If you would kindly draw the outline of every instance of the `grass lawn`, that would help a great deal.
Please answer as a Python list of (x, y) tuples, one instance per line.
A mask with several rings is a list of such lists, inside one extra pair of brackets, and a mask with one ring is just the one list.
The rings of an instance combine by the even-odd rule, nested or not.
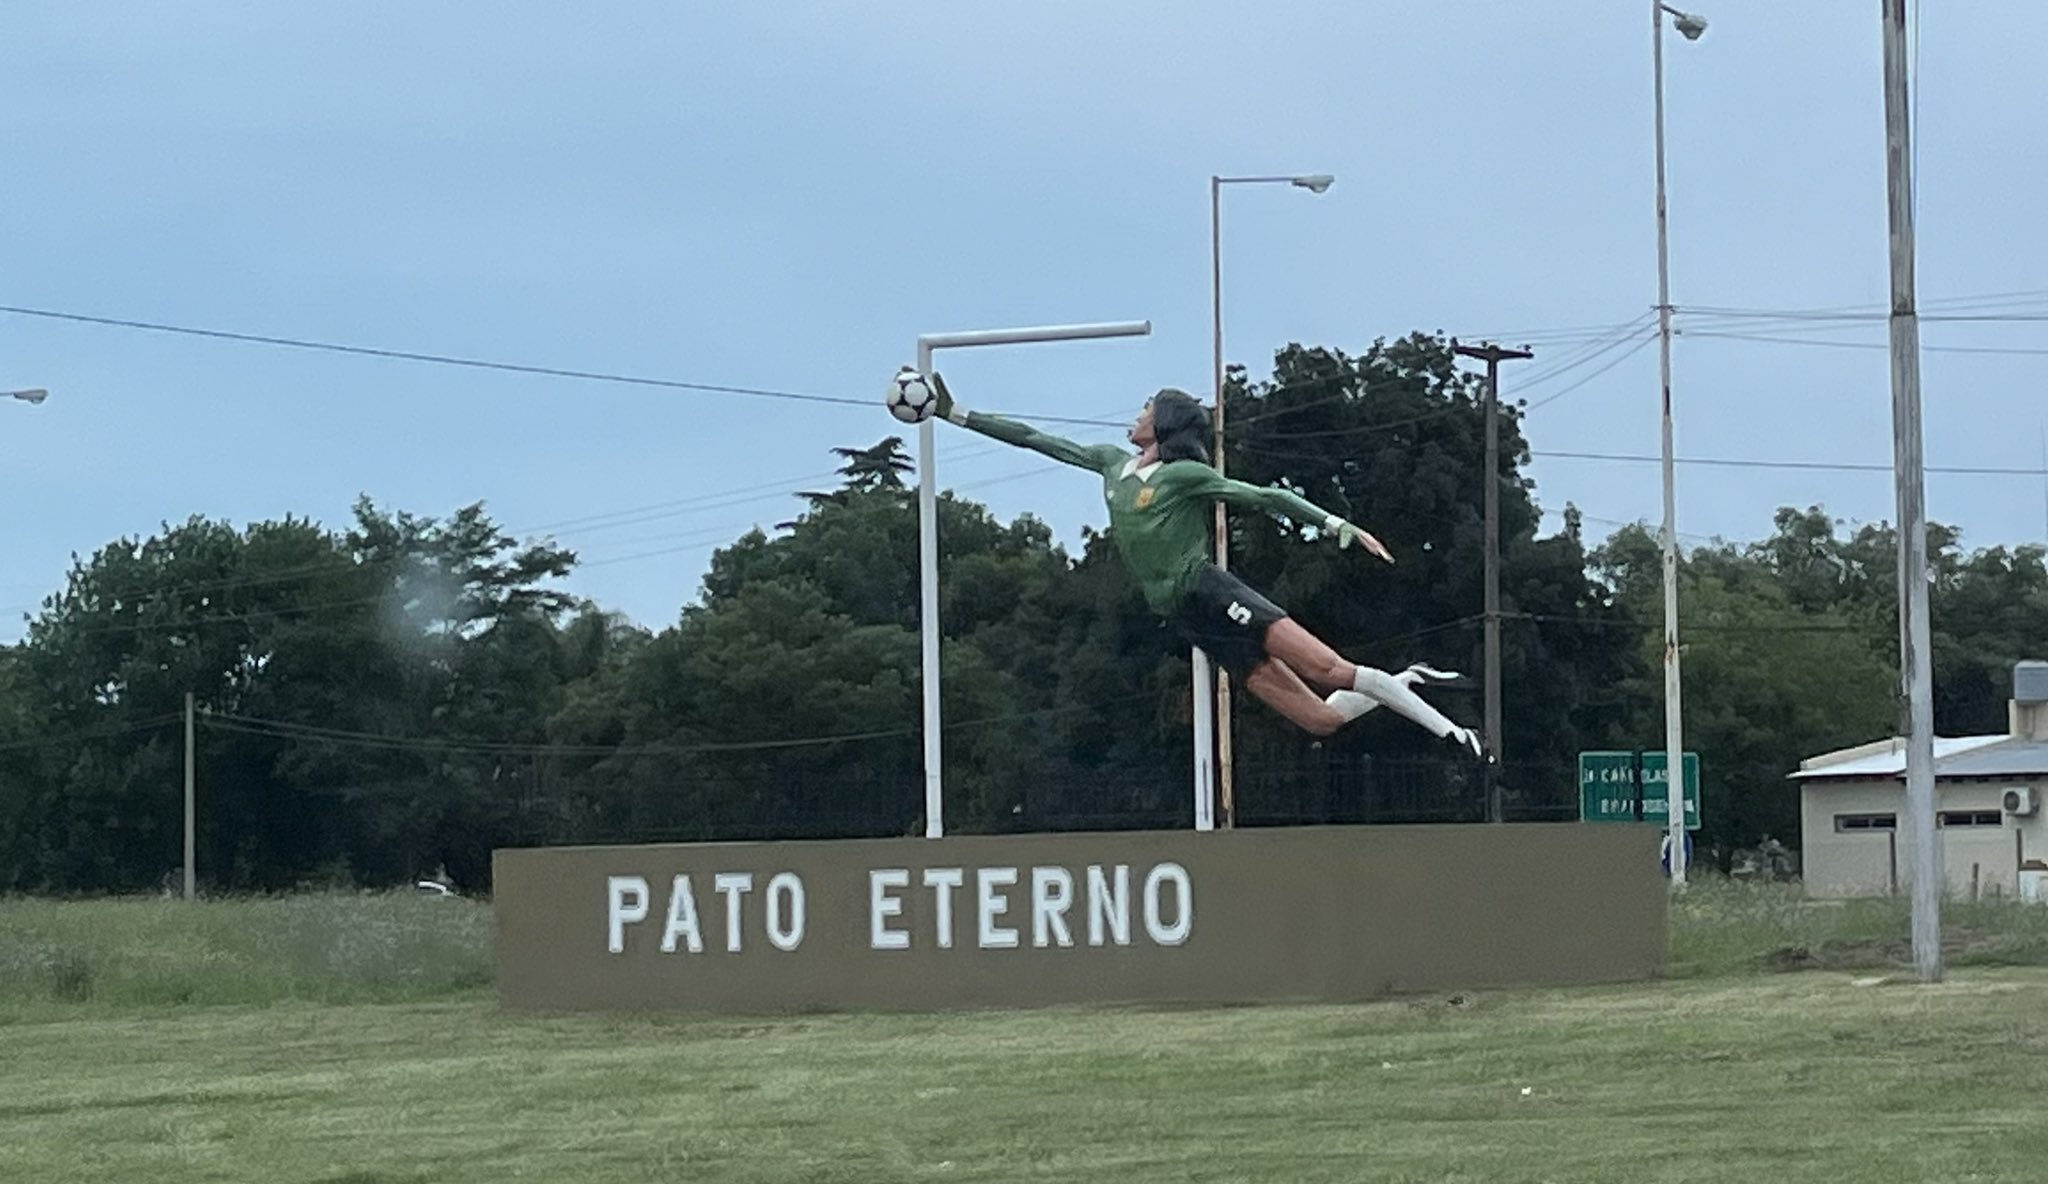
[(1768, 1179), (1777, 1182), (2040, 1180), (2048, 1147), (2048, 970), (1984, 968), (1937, 986), (1860, 986), (1835, 973), (1316, 1008), (1171, 1013), (1098, 1011), (935, 1017), (813, 1017), (756, 1022), (504, 1017), (487, 998), (433, 1004), (232, 1006), (14, 1024), (0, 1031), (0, 1179), (27, 1182), (323, 1181), (332, 1184), (709, 1181), (1613, 1181)]
[(1885, 967), (1902, 952), (1903, 913), (1890, 902), (1802, 907), (1789, 892), (1699, 886), (1673, 916), (1673, 981), (1624, 987), (1426, 997), (1355, 1007), (1067, 1011), (940, 1016), (811, 1016), (756, 1020), (504, 1015), (477, 976), (488, 971), (488, 914), (476, 905), (397, 899), (229, 902), (190, 911), (154, 902), (0, 903), (0, 1181), (340, 1183), (706, 1181), (1562, 1181), (2034, 1181), (2048, 1176), (2048, 969), (2037, 965), (2045, 908), (1957, 912), (1949, 981), (1926, 988)]

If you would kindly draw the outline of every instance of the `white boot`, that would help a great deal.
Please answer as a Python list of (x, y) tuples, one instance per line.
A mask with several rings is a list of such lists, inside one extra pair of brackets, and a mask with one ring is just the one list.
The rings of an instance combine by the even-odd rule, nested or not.
[[(1424, 677), (1414, 666), (1400, 676), (1394, 676), (1372, 667), (1358, 666), (1354, 684), (1357, 691), (1393, 709), (1437, 736), (1452, 739), (1476, 757), (1483, 756), (1484, 749), (1477, 735), (1471, 729), (1460, 727), (1414, 692), (1412, 682)], [(1430, 671), (1438, 677), (1444, 677), (1438, 672)]]

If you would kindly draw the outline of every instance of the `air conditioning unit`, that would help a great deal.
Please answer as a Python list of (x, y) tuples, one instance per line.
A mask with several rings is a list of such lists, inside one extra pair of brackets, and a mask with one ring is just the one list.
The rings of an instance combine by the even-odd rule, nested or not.
[(2033, 787), (2017, 787), (2004, 790), (2002, 802), (2003, 810), (2008, 814), (2019, 816), (2033, 816), (2039, 808), (2038, 795)]

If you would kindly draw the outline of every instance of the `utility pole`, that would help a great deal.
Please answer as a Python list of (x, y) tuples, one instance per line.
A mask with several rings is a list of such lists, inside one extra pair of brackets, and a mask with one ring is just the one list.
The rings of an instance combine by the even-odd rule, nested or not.
[(1899, 561), (1902, 700), (1905, 708), (1907, 741), (1905, 768), (1912, 873), (1911, 936), (1916, 969), (1922, 982), (1939, 982), (1943, 975), (1940, 941), (1940, 907), (1945, 887), (1940, 836), (1936, 826), (1932, 723), (1931, 640), (1915, 268), (1906, 0), (1882, 0), (1891, 298), (1890, 349), (1896, 495), (1899, 515)]
[(1502, 709), (1499, 574), (1499, 497), (1500, 479), (1498, 417), (1498, 373), (1500, 361), (1533, 358), (1533, 351), (1509, 349), (1490, 343), (1480, 346), (1466, 346), (1452, 341), (1454, 353), (1487, 362), (1487, 393), (1485, 419), (1484, 538), (1484, 722), (1489, 822), (1504, 822), (1504, 807), (1499, 779), (1499, 765), (1502, 749)]
[(187, 691), (184, 704), (184, 801), (183, 834), (183, 898), (187, 901), (194, 901), (196, 893), (195, 858), (196, 839), (195, 780), (196, 765), (195, 748), (195, 695)]

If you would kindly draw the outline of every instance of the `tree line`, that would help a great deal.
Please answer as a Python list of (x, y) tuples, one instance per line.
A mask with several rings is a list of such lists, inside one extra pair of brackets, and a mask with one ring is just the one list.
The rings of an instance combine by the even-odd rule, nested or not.
[[(360, 500), (343, 528), (289, 516), (240, 526), (199, 516), (79, 557), (0, 661), (0, 891), (152, 891), (181, 864), (184, 698), (197, 703), (198, 877), (210, 891), (280, 890), (307, 884), (387, 884), (441, 871), (467, 888), (487, 887), (490, 851), (507, 845), (906, 834), (922, 831), (917, 509), (900, 438), (840, 449), (841, 487), (804, 493), (803, 513), (716, 550), (697, 596), (662, 628), (643, 627), (560, 589), (577, 556), (550, 541), (512, 538), (477, 504), (430, 518)], [(1188, 654), (1146, 610), (1103, 533), (1088, 531), (1071, 554), (1031, 515), (1004, 523), (971, 499), (939, 498), (948, 831), (1187, 826), (1191, 769)], [(1402, 559), (1390, 568), (1306, 540), (1292, 523), (1233, 514), (1232, 565), (1350, 657), (1394, 670), (1416, 660), (1471, 673), (1481, 670), (1485, 390), (1440, 337), (1416, 333), (1357, 353), (1295, 345), (1279, 352), (1269, 379), (1231, 372), (1229, 472), (1252, 483), (1282, 483), (1376, 531)], [(1898, 726), (1895, 538), (1885, 525), (1846, 527), (1817, 506), (1780, 509), (1767, 538), (1689, 548), (1680, 574), (1687, 747), (1703, 756), (1703, 851), (1721, 857), (1768, 834), (1797, 845), (1796, 797), (1784, 777), (1807, 755), (1889, 734)], [(1575, 819), (1580, 750), (1662, 748), (1661, 560), (1654, 532), (1632, 524), (1589, 546), (1576, 510), (1543, 535), (1518, 407), (1503, 407), (1500, 430), (1505, 761), (1499, 773), (1510, 819)], [(1240, 822), (1455, 821), (1481, 817), (1484, 777), (1381, 712), (1317, 743), (1240, 694), (1234, 759)], [(1937, 728), (1945, 734), (2002, 730), (2010, 667), (2048, 636), (2048, 575), (2040, 546), (1964, 550), (1954, 528), (1932, 528)], [(1460, 719), (1479, 718), (1477, 680), (1439, 695)]]

